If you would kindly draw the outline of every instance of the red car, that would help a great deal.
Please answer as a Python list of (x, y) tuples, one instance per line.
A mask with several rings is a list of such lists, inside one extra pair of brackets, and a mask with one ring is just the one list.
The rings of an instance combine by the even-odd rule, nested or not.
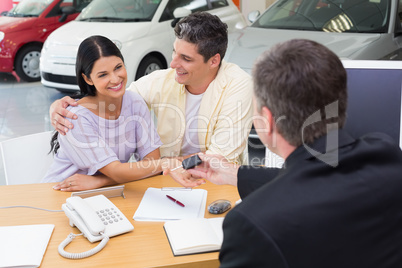
[(15, 73), (22, 79), (28, 82), (36, 81), (40, 81), (39, 59), (42, 46), (47, 37), (56, 29), (66, 23), (76, 18), (81, 11), (91, 0), (55, 0), (51, 1), (47, 0), (23, 0), (10, 11), (0, 16), (0, 72)]

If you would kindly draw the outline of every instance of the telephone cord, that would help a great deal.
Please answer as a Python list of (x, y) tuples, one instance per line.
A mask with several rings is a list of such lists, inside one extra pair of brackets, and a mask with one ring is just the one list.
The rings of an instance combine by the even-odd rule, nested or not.
[(29, 206), (17, 205), (16, 206), (12, 206), (0, 207), (0, 209), (18, 208), (25, 208), (34, 209), (41, 210), (49, 212), (63, 212), (63, 210), (53, 210), (41, 208)]
[(79, 253), (74, 253), (66, 252), (64, 249), (67, 245), (71, 243), (74, 238), (79, 235), (82, 235), (82, 233), (77, 235), (72, 233), (70, 233), (64, 241), (60, 243), (58, 247), (58, 251), (60, 255), (66, 258), (73, 259), (80, 259), (88, 257), (93, 255), (97, 253), (103, 249), (109, 240), (109, 237), (102, 234), (103, 238), (101, 242), (95, 247), (92, 249), (85, 252)]

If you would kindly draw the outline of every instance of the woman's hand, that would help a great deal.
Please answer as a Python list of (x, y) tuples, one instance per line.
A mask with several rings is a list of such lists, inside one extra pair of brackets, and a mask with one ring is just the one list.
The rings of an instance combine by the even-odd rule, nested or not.
[(89, 175), (79, 174), (75, 174), (70, 177), (59, 183), (52, 188), (56, 190), (57, 190), (70, 192), (88, 190), (99, 188), (104, 186), (113, 185), (117, 183), (104, 175), (91, 176)]

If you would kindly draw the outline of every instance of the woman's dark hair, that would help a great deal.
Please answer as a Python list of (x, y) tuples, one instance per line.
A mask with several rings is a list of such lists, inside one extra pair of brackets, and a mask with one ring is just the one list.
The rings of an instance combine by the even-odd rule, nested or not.
[[(89, 79), (92, 72), (93, 67), (96, 61), (103, 57), (116, 56), (120, 58), (124, 64), (124, 59), (118, 47), (109, 39), (103, 36), (96, 35), (87, 38), (83, 41), (81, 43), (78, 49), (76, 60), (76, 75), (77, 83), (80, 89), (80, 92), (72, 97), (76, 99), (82, 98), (86, 96), (96, 96), (96, 89), (94, 85), (87, 84), (83, 77), (84, 74)], [(59, 144), (57, 140), (58, 132), (55, 132), (51, 140), (51, 148), (50, 152), (54, 151), (56, 154), (59, 148)]]

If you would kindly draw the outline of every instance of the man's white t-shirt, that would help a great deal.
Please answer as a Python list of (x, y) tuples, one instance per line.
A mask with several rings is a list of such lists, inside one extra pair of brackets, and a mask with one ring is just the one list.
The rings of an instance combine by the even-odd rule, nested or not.
[(198, 119), (199, 121), (198, 115), (201, 103), (202, 98), (204, 93), (197, 95), (192, 94), (186, 90), (186, 127), (182, 144), (181, 151), (182, 156), (188, 155), (200, 152), (200, 145), (198, 135)]

